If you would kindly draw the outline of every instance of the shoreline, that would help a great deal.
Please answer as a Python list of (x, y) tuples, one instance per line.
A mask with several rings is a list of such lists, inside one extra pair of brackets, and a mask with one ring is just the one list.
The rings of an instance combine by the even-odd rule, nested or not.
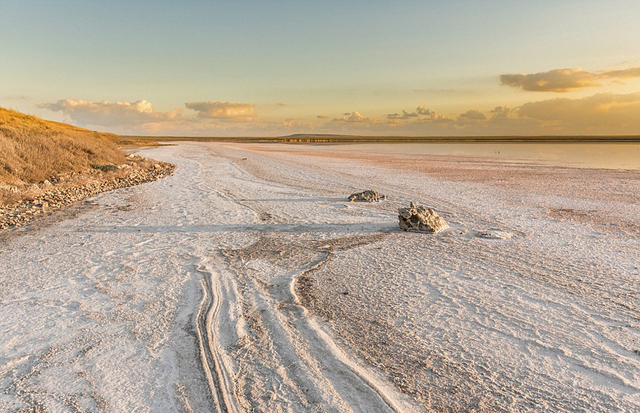
[(148, 165), (139, 165), (135, 163), (129, 163), (124, 176), (109, 176), (105, 174), (88, 178), (88, 182), (77, 184), (49, 184), (51, 188), (36, 196), (26, 197), (17, 203), (13, 204), (0, 206), (0, 231), (6, 231), (26, 226), (39, 219), (62, 210), (82, 200), (102, 193), (154, 181), (172, 174), (175, 169), (175, 165), (163, 162), (154, 161)]

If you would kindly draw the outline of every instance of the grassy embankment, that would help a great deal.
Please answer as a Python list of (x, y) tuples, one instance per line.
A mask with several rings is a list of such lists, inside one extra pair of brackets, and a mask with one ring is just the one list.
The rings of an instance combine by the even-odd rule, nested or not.
[[(0, 108), (0, 205), (14, 203), (26, 198), (38, 195), (53, 185), (78, 185), (89, 179), (99, 179), (126, 173), (116, 167), (126, 162), (125, 153), (120, 149), (123, 143), (130, 144), (141, 143), (130, 139), (123, 141), (117, 135), (92, 131), (57, 122), (47, 121), (15, 111)], [(145, 140), (144, 145), (154, 144)]]

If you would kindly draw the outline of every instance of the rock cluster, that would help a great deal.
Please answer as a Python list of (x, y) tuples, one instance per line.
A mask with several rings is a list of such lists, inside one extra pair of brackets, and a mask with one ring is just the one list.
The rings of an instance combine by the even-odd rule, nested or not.
[(0, 229), (23, 226), (41, 214), (63, 208), (83, 199), (100, 193), (153, 181), (169, 175), (174, 171), (175, 165), (167, 163), (159, 162), (144, 168), (128, 166), (126, 175), (101, 180), (97, 178), (83, 184), (62, 188), (55, 188), (55, 185), (49, 185), (52, 189), (29, 200), (24, 200), (14, 205), (0, 206)]
[(379, 202), (382, 198), (382, 200), (386, 199), (386, 195), (380, 195), (377, 191), (370, 189), (372, 190), (366, 190), (362, 192), (352, 194), (348, 197), (348, 201), (353, 202)]
[(448, 225), (445, 220), (432, 209), (421, 205), (419, 206), (412, 202), (408, 208), (399, 208), (398, 213), (399, 225), (401, 229), (408, 231), (432, 233), (436, 233), (447, 227)]

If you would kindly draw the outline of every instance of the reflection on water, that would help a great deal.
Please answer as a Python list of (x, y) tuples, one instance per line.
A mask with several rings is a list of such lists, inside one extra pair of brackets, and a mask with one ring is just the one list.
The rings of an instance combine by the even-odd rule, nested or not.
[(585, 168), (626, 169), (640, 170), (640, 143), (524, 143), (518, 142), (510, 143), (501, 142), (497, 143), (365, 143), (326, 145), (336, 150), (387, 152), (441, 155), (471, 156), (497, 159), (507, 162), (521, 162), (559, 166)]

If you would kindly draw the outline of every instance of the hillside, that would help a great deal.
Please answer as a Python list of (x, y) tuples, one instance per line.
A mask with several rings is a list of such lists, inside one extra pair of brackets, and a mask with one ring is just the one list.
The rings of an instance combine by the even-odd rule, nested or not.
[(47, 121), (15, 111), (0, 108), (0, 229), (23, 226), (37, 217), (65, 207), (85, 198), (99, 193), (152, 181), (171, 174), (175, 165), (137, 156), (126, 156), (119, 146), (124, 143), (117, 135), (92, 131), (56, 122)]
[(15, 111), (0, 108), (0, 186), (13, 186), (21, 189), (30, 184), (36, 184), (61, 174), (88, 170), (93, 165), (117, 165), (125, 162), (125, 154), (118, 148), (116, 135), (96, 132), (60, 123), (47, 121)]

